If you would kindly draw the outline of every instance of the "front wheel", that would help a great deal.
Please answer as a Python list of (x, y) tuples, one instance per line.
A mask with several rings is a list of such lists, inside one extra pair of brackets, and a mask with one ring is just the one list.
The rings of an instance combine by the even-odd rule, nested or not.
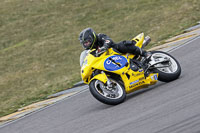
[(169, 61), (164, 62), (160, 63), (159, 63), (155, 65), (154, 66), (153, 72), (158, 73), (159, 73), (158, 80), (165, 82), (169, 82), (174, 80), (178, 78), (180, 76), (181, 72), (181, 67), (178, 61), (171, 55), (167, 53), (160, 51), (152, 51), (152, 53), (151, 60), (155, 62), (159, 62), (159, 61), (164, 59)]
[(112, 83), (111, 82), (112, 86), (113, 87), (109, 87), (107, 86), (109, 85), (105, 84), (99, 80), (94, 79), (89, 85), (89, 88), (92, 95), (98, 100), (103, 103), (111, 105), (116, 105), (122, 103), (126, 98), (126, 93), (122, 83), (121, 84), (118, 80), (118, 82), (113, 79), (109, 78)]

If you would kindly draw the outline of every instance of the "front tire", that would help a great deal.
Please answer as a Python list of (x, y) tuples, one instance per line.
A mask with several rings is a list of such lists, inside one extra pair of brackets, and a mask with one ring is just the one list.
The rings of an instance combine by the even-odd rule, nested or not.
[(89, 88), (91, 93), (96, 99), (105, 104), (112, 105), (116, 105), (121, 103), (125, 101), (126, 97), (126, 93), (124, 87), (121, 83), (116, 81), (113, 79), (109, 78), (111, 81), (113, 85), (113, 87), (112, 88), (108, 88), (107, 84), (104, 84), (104, 83), (100, 81), (95, 79), (91, 81), (90, 85), (89, 83)]
[[(155, 58), (160, 58), (158, 57), (164, 58), (168, 58), (169, 60), (168, 64), (166, 63), (160, 63), (154, 66), (153, 72), (158, 73), (159, 73), (158, 80), (165, 82), (169, 82), (175, 80), (180, 76), (181, 72), (181, 67), (178, 61), (171, 55), (165, 52), (159, 51), (152, 51), (151, 54), (152, 52), (151, 60), (155, 60)], [(169, 67), (163, 67), (162, 69), (162, 66), (167, 66), (165, 65), (169, 65)], [(160, 67), (161, 68), (156, 68), (156, 67)]]

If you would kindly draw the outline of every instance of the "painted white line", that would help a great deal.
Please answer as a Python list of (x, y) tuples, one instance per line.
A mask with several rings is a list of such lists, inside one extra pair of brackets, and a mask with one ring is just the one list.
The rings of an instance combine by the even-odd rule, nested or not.
[(64, 98), (61, 100), (46, 106), (39, 109), (35, 111), (31, 112), (30, 113), (23, 116), (17, 119), (6, 122), (1, 125), (0, 124), (0, 129), (9, 125), (16, 122), (21, 120), (25, 118), (26, 117), (28, 117), (37, 113), (51, 107), (58, 103), (60, 103), (67, 99), (74, 97), (84, 92), (88, 91), (88, 89), (84, 89), (86, 90), (83, 90), (79, 92), (78, 92), (75, 94), (71, 96)]
[(174, 48), (169, 50), (169, 51), (166, 52), (172, 52), (187, 45), (194, 41), (198, 39), (200, 39), (200, 35), (198, 36), (197, 36), (194, 38), (182, 44), (181, 44)]

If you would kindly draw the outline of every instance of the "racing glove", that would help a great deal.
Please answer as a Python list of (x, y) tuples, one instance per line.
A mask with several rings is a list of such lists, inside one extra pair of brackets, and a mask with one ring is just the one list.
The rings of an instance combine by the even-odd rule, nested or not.
[(104, 41), (104, 45), (103, 46), (108, 49), (109, 48), (113, 47), (114, 45), (113, 41), (110, 39), (105, 39)]

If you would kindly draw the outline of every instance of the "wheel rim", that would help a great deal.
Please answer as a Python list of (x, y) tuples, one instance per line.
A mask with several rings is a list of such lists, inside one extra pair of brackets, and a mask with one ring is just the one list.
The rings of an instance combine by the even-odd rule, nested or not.
[[(160, 63), (154, 66), (157, 67), (158, 70), (165, 73), (175, 73), (177, 71), (178, 67), (178, 66), (175, 60), (170, 56), (166, 54), (162, 53), (154, 53), (151, 58), (151, 60), (155, 60), (155, 62), (160, 60), (158, 59), (160, 58), (164, 59), (162, 58), (168, 58), (169, 60), (169, 62), (165, 63)], [(166, 67), (167, 66), (169, 67)]]
[(113, 83), (113, 87), (111, 88), (110, 88), (102, 82), (98, 80), (96, 80), (95, 84), (95, 88), (99, 94), (100, 94), (105, 97), (111, 99), (119, 99), (123, 94), (123, 88), (119, 85), (120, 84), (112, 80), (110, 81)]

